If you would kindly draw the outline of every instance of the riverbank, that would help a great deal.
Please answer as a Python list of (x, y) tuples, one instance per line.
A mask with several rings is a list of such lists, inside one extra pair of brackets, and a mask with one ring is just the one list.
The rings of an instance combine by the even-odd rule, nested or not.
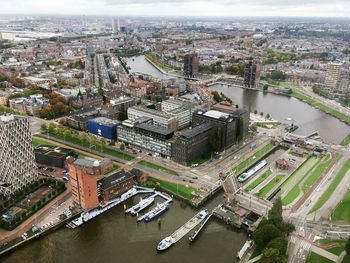
[(144, 56), (147, 61), (159, 71), (164, 74), (166, 74), (169, 72), (164, 70), (163, 69), (159, 64), (158, 66), (156, 63), (156, 61), (154, 61), (150, 58), (152, 57), (146, 54), (145, 56)]

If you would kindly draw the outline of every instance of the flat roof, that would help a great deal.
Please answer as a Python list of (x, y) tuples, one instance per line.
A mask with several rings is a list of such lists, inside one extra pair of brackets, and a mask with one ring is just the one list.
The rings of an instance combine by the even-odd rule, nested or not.
[(135, 127), (145, 130), (149, 131), (163, 135), (168, 136), (168, 135), (172, 135), (174, 132), (171, 130), (164, 128), (151, 125), (150, 125), (143, 123), (139, 123), (141, 124), (136, 124)]
[(208, 122), (195, 127), (179, 134), (180, 137), (184, 137), (189, 139), (194, 137), (198, 135), (211, 129), (213, 126), (212, 124)]
[(110, 127), (120, 124), (120, 121), (111, 119), (104, 117), (97, 117), (91, 120), (89, 120), (89, 121), (97, 123), (101, 125), (102, 124)]
[(202, 115), (206, 115), (205, 116), (217, 119), (225, 118), (226, 120), (229, 116), (229, 114), (214, 110), (210, 110), (206, 112)]
[(101, 188), (104, 190), (108, 189), (116, 185), (128, 180), (133, 177), (135, 176), (129, 172), (127, 172), (124, 170), (120, 170), (105, 177), (98, 182), (101, 183)]

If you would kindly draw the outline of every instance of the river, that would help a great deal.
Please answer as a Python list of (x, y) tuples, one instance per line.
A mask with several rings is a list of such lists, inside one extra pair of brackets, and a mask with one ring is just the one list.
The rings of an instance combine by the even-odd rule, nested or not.
[[(195, 209), (179, 201), (174, 200), (168, 211), (161, 215), (161, 227), (158, 226), (157, 219), (148, 223), (142, 222), (136, 223), (136, 217), (125, 215), (123, 205), (115, 207), (80, 227), (75, 229), (62, 228), (40, 238), (16, 250), (1, 259), (3, 262), (10, 263), (57, 263), (61, 262), (70, 263), (80, 263), (87, 262), (91, 263), (110, 262), (131, 263), (135, 262), (151, 263), (162, 262), (175, 263), (195, 262), (208, 263), (216, 262), (225, 263), (233, 263), (237, 252), (242, 246), (247, 238), (247, 234), (243, 231), (235, 230), (219, 221), (215, 217), (211, 218), (202, 232), (193, 243), (189, 244), (187, 236), (162, 253), (156, 253), (156, 247), (160, 240), (173, 232), (201, 209)], [(220, 192), (206, 207), (212, 208), (222, 200), (223, 196)], [(138, 202), (139, 198), (134, 196), (133, 200), (127, 200), (128, 208), (134, 203)]]
[[(234, 103), (242, 107), (242, 105), (248, 109), (254, 111), (263, 112), (265, 116), (268, 112), (272, 118), (283, 121), (287, 118), (292, 118), (300, 128), (294, 133), (301, 135), (305, 135), (318, 130), (320, 136), (325, 142), (339, 144), (350, 132), (350, 127), (336, 118), (301, 101), (295, 98), (257, 91), (244, 89), (227, 85), (213, 85), (210, 89), (223, 93), (233, 100)], [(139, 56), (128, 59), (128, 64), (131, 68), (131, 72), (140, 72), (149, 74), (160, 79), (167, 79), (175, 77), (160, 72), (143, 57), (145, 56)]]

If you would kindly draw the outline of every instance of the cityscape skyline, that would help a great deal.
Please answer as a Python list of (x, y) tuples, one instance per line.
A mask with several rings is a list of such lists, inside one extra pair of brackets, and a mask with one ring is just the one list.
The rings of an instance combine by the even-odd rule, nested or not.
[[(323, 0), (301, 1), (289, 1), (266, 0), (262, 1), (254, 0), (249, 0), (244, 2), (233, 0), (224, 0), (212, 2), (205, 0), (188, 1), (184, 0), (169, 1), (167, 0), (160, 2), (152, 0), (125, 0), (121, 1), (107, 0), (94, 0), (90, 1), (84, 0), (71, 1), (65, 0), (50, 2), (45, 2), (41, 0), (36, 0), (28, 2), (21, 0), (2, 3), (1, 14), (16, 14), (31, 15), (35, 14), (68, 15), (114, 15), (118, 16), (123, 15), (128, 16), (132, 15), (141, 16), (205, 16), (213, 17), (238, 16), (266, 17), (270, 16), (277, 17), (350, 17), (347, 11), (350, 7), (350, 2), (343, 0), (333, 1), (331, 2)], [(69, 10), (66, 9), (69, 5)]]

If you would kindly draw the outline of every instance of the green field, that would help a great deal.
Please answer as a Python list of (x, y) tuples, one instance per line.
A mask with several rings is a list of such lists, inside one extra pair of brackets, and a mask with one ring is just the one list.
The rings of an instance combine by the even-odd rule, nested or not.
[(333, 261), (323, 257), (313, 252), (309, 253), (305, 262), (306, 263), (334, 263)]
[(296, 98), (297, 98), (313, 106), (317, 107), (321, 110), (325, 112), (330, 114), (335, 117), (345, 121), (348, 124), (350, 124), (350, 116), (348, 116), (327, 106), (316, 101), (306, 96), (299, 93), (294, 90), (292, 94), (289, 95)]
[(323, 245), (325, 245), (335, 243), (346, 243), (347, 241), (348, 240), (338, 239), (318, 239), (320, 240), (316, 240), (316, 243)]
[(346, 146), (350, 144), (350, 134), (348, 134), (346, 138), (341, 142), (341, 145)]
[(178, 173), (176, 171), (163, 167), (147, 161), (141, 160), (143, 161), (138, 162), (138, 164), (151, 168), (157, 170), (170, 174), (174, 175), (178, 175)]
[(271, 170), (269, 169), (262, 174), (247, 187), (246, 186), (245, 191), (247, 191), (247, 192), (252, 190), (266, 179), (272, 174)]
[(276, 177), (272, 179), (269, 183), (256, 194), (259, 197), (264, 198), (279, 182), (286, 176), (283, 174), (278, 174), (280, 175), (276, 175)]
[(338, 256), (346, 249), (342, 246), (338, 246), (340, 247), (335, 247), (327, 249), (325, 249), (329, 252)]
[(306, 171), (311, 165), (315, 160), (317, 158), (314, 156), (312, 156), (300, 167), (294, 172), (292, 176), (290, 176), (288, 180), (282, 185), (281, 189), (284, 191), (286, 191), (300, 176), (306, 172)]
[(337, 221), (350, 222), (350, 190), (348, 190), (340, 204), (337, 207), (334, 211), (332, 215), (332, 221)]
[(334, 179), (330, 185), (327, 189), (318, 200), (317, 202), (314, 206), (310, 211), (309, 213), (311, 213), (321, 208), (324, 204), (331, 196), (343, 178), (347, 172), (350, 168), (350, 158), (341, 168)]
[(343, 259), (342, 263), (350, 263), (350, 256), (346, 255), (345, 255)]
[(35, 147), (41, 144), (45, 144), (49, 145), (58, 146), (58, 145), (48, 142), (35, 138), (32, 138), (32, 143), (34, 147)]
[(152, 177), (148, 177), (146, 185), (150, 186), (149, 183), (150, 182), (155, 185), (159, 184), (159, 186), (169, 191), (182, 197), (187, 199), (191, 199), (194, 197), (193, 192), (199, 192), (199, 190), (195, 188), (184, 186), (186, 185), (172, 183), (157, 179)]
[(299, 196), (301, 191), (300, 190), (300, 184), (310, 173), (316, 166), (320, 163), (321, 159), (318, 159), (314, 165), (310, 168), (300, 180), (288, 193), (282, 200), (282, 204), (285, 205), (287, 205), (291, 203)]
[[(240, 171), (241, 171), (247, 167), (256, 160), (260, 158), (262, 156), (268, 151), (275, 146), (271, 143), (267, 145), (246, 160), (241, 163), (236, 167), (232, 169), (230, 173), (233, 173), (230, 175), (238, 175)], [(255, 157), (253, 160), (254, 155)]]

